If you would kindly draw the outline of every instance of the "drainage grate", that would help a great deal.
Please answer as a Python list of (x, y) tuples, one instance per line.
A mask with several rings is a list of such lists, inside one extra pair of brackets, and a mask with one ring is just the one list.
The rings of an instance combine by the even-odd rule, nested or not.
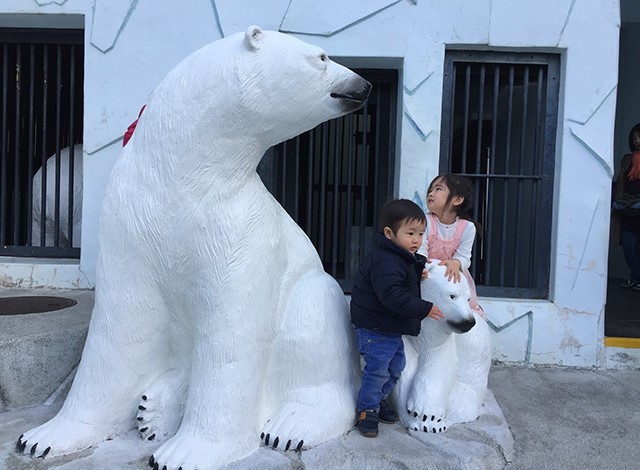
[(77, 303), (75, 300), (61, 297), (43, 296), (18, 296), (10, 297), (0, 298), (0, 315), (13, 315), (48, 312), (62, 309), (70, 307)]

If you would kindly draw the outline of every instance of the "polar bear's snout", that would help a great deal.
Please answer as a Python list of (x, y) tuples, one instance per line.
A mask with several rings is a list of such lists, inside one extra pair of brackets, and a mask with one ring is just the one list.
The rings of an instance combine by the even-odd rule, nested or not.
[(341, 105), (346, 112), (351, 112), (361, 108), (367, 100), (370, 94), (372, 87), (371, 83), (356, 74), (355, 76), (345, 82), (336, 90), (330, 93), (331, 98), (338, 99), (341, 101)]
[(475, 326), (476, 322), (474, 318), (460, 321), (453, 321), (447, 320), (447, 323), (454, 332), (459, 333), (465, 333), (472, 329)]

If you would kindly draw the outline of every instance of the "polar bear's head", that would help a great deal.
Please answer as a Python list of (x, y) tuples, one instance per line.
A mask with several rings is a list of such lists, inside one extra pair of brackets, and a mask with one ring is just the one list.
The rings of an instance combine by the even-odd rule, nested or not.
[(263, 153), (270, 147), (310, 129), (327, 120), (349, 113), (363, 106), (371, 90), (371, 84), (350, 70), (332, 61), (320, 47), (307, 43), (288, 35), (251, 26), (247, 30), (214, 42), (193, 53), (174, 68), (155, 90), (136, 133), (142, 131), (151, 146), (162, 135), (167, 135), (163, 142), (173, 142), (174, 148), (179, 146), (212, 154), (222, 143), (228, 154), (246, 153), (246, 149)]
[(445, 322), (448, 328), (456, 333), (464, 333), (470, 330), (475, 324), (475, 319), (469, 305), (470, 291), (468, 283), (465, 277), (461, 276), (460, 282), (455, 282), (449, 281), (445, 275), (446, 267), (439, 265), (440, 260), (432, 260), (426, 266), (428, 273), (427, 279), (423, 280), (421, 284), (421, 293), (423, 298), (431, 302), (442, 310), (445, 316)]

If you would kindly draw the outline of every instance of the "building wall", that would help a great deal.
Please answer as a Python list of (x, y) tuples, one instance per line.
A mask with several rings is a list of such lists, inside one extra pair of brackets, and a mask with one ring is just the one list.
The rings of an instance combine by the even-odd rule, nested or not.
[(77, 269), (76, 285), (94, 285), (99, 211), (108, 175), (121, 149), (121, 135), (161, 78), (186, 55), (206, 43), (255, 24), (289, 33), (326, 49), (333, 57), (358, 58), (357, 66), (395, 67), (400, 63), (402, 84), (399, 138), (399, 168), (396, 187), (398, 196), (422, 201), (427, 184), (438, 172), (440, 119), (442, 102), (443, 64), (445, 48), (529, 50), (560, 53), (562, 57), (561, 94), (557, 136), (550, 300), (481, 299), (494, 330), (494, 359), (527, 364), (557, 364), (577, 366), (603, 366), (606, 362), (604, 343), (604, 309), (606, 289), (611, 177), (613, 173), (613, 145), (620, 19), (619, 0), (459, 0), (437, 1), (415, 0), (324, 1), (296, 0), (195, 0), (180, 3), (154, 0), (4, 0), (4, 11), (44, 15), (85, 14), (86, 45), (83, 230), (82, 258)]

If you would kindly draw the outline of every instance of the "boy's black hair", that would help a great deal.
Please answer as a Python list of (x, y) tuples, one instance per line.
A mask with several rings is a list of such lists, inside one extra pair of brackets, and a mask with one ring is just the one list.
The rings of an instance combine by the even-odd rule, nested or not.
[(424, 212), (418, 205), (411, 201), (406, 199), (395, 199), (386, 203), (383, 208), (380, 219), (380, 228), (383, 232), (385, 227), (389, 227), (395, 235), (402, 224), (416, 221), (426, 224), (426, 217)]
[(636, 123), (632, 128), (630, 131), (628, 140), (629, 146), (630, 149), (632, 153), (637, 151), (633, 141), (633, 136), (635, 132), (640, 133), (640, 123)]

